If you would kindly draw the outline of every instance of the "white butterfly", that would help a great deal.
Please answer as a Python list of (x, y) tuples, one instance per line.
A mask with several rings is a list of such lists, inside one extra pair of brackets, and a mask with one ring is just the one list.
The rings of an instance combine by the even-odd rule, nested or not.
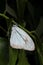
[(11, 33), (10, 41), (10, 45), (12, 48), (21, 49), (32, 51), (35, 50), (35, 46), (34, 42), (30, 36), (23, 30), (15, 25), (13, 25)]

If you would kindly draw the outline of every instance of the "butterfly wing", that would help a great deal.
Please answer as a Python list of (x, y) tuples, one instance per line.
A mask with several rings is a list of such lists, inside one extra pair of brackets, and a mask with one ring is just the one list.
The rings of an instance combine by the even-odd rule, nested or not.
[(15, 27), (15, 28), (21, 35), (25, 42), (24, 49), (26, 50), (30, 50), (31, 51), (35, 49), (35, 45), (33, 39), (23, 30), (16, 26)]
[(23, 49), (23, 47), (25, 43), (21, 36), (19, 35), (15, 29), (15, 27), (13, 28), (12, 26), (12, 30), (10, 40), (10, 45), (12, 48)]
[(34, 42), (30, 36), (23, 30), (15, 25), (12, 27), (12, 29), (10, 41), (10, 45), (14, 48), (27, 50), (31, 51), (35, 50), (35, 46)]

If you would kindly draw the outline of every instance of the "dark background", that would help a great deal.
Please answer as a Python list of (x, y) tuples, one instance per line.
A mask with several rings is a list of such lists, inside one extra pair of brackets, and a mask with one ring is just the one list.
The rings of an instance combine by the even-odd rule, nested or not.
[[(33, 18), (29, 10), (28, 10), (27, 3), (25, 8), (25, 11), (24, 11), (24, 17), (23, 18), (24, 21), (25, 21), (26, 25), (25, 28), (28, 29), (30, 31), (36, 30), (39, 24), (40, 24), (40, 19), (42, 17), (43, 18), (43, 3), (42, 0), (40, 0), (38, 1), (38, 0), (28, 0), (28, 2), (30, 2), (32, 6), (34, 7), (34, 10), (33, 11), (34, 14), (33, 14)], [(39, 65), (39, 62), (36, 56), (35, 53), (37, 53), (35, 51), (34, 52), (32, 52), (32, 55), (31, 52), (29, 54), (28, 51), (26, 52), (27, 53), (27, 55), (26, 54), (27, 57), (29, 62), (31, 63), (31, 65)], [(17, 12), (16, 0), (7, 0), (7, 3), (16, 13), (18, 15)], [(0, 0), (0, 13), (3, 13), (5, 10), (6, 9), (6, 0)], [(0, 17), (0, 24), (3, 28), (6, 29), (7, 32), (7, 24), (6, 24), (6, 20)], [(5, 35), (7, 33), (3, 32), (3, 30), (0, 29), (0, 36), (5, 37)], [(18, 21), (15, 19), (15, 17), (12, 16), (12, 15), (10, 15), (10, 13), (6, 12), (6, 15), (9, 16), (10, 18), (14, 18), (15, 21)], [(42, 39), (40, 39), (41, 41), (43, 40), (43, 34), (42, 34)], [(22, 20), (22, 18), (20, 18), (20, 22)], [(35, 57), (36, 57), (37, 61), (35, 60)], [(42, 30), (43, 30), (43, 26), (42, 26)], [(21, 23), (23, 23), (22, 21)], [(18, 23), (18, 22), (17, 23)], [(36, 63), (37, 62), (37, 63)]]

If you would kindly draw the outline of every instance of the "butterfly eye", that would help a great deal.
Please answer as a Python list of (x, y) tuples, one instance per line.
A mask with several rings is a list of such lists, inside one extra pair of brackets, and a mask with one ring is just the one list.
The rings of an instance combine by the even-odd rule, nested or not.
[(23, 30), (15, 25), (13, 25), (11, 33), (10, 42), (10, 46), (13, 48), (19, 49), (23, 49), (26, 50), (31, 51), (35, 50), (35, 45), (33, 39)]

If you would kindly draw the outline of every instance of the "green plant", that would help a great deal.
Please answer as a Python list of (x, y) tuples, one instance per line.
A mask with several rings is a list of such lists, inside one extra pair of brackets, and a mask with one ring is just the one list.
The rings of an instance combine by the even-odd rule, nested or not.
[[(31, 4), (31, 2), (28, 1), (28, 0), (6, 0), (5, 2), (4, 0), (1, 1), (0, 2), (2, 2), (3, 1), (3, 6), (2, 6), (2, 3), (0, 3), (1, 6), (0, 6), (0, 9), (1, 11), (0, 11), (0, 51), (1, 51), (0, 53), (3, 55), (0, 55), (0, 62), (2, 62), (0, 65), (6, 65), (7, 62), (7, 60), (3, 61), (4, 59), (7, 59), (7, 58), (3, 58), (4, 56), (3, 57), (4, 53), (6, 53), (7, 54), (6, 52), (2, 52), (2, 50), (1, 49), (3, 49), (5, 51), (4, 49), (6, 47), (5, 45), (8, 43), (8, 45), (9, 47), (6, 48), (9, 48), (8, 55), (10, 55), (8, 56), (8, 65), (10, 64), (10, 65), (43, 65), (43, 29), (42, 28), (43, 28), (43, 18), (40, 17), (40, 22), (39, 19), (37, 18), (37, 16), (39, 16), (39, 13), (38, 13), (39, 10), (37, 12), (37, 8), (36, 8)], [(27, 32), (32, 38), (34, 40), (35, 43), (35, 46), (36, 46), (35, 54), (34, 54), (34, 51), (33, 53), (35, 56), (34, 56), (35, 57), (35, 63), (33, 62), (33, 64), (32, 64), (32, 59), (31, 62), (27, 60), (30, 59), (31, 57), (30, 58), (26, 57), (26, 54), (24, 50), (18, 50), (18, 49), (17, 50), (10, 47), (10, 45), (9, 44), (11, 44), (9, 42), (10, 41), (10, 36), (11, 36), (11, 28), (12, 28), (12, 25), (16, 25), (26, 31), (25, 32)], [(32, 53), (32, 52), (30, 52), (28, 50), (29, 54), (27, 53), (28, 55), (30, 54), (30, 57)], [(5, 46), (4, 48), (3, 48), (3, 45)], [(3, 58), (3, 60), (1, 60), (1, 58)], [(7, 42), (6, 42), (6, 39), (7, 39)], [(35, 13), (37, 13), (37, 15)], [(36, 12), (34, 13), (34, 12)], [(38, 25), (38, 24), (40, 24)], [(5, 38), (3, 39), (3, 38)], [(2, 44), (2, 46), (1, 45)], [(19, 53), (21, 53), (19, 54)], [(7, 57), (7, 55), (6, 56)], [(13, 4), (14, 3), (14, 4)], [(35, 10), (36, 10), (36, 11)], [(36, 16), (36, 17), (35, 16)], [(40, 39), (41, 38), (41, 39)], [(7, 49), (6, 49), (7, 50)], [(27, 51), (26, 52), (27, 52)], [(1, 52), (2, 52), (2, 53)], [(28, 58), (28, 59), (27, 59)], [(33, 58), (32, 58), (33, 59)], [(34, 60), (33, 61), (34, 61)], [(3, 63), (3, 64), (2, 64)]]

